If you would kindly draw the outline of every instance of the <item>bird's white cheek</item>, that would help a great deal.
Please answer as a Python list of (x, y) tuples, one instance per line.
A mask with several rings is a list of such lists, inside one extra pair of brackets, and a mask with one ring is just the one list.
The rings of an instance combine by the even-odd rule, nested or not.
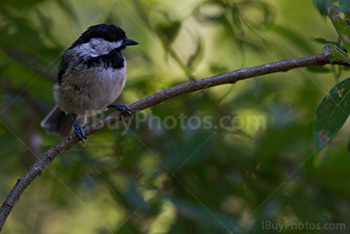
[(90, 42), (82, 44), (75, 48), (74, 49), (74, 50), (79, 51), (80, 54), (84, 54), (85, 56), (96, 57), (106, 54), (107, 54), (112, 50), (122, 47), (123, 43), (123, 41), (122, 40), (115, 42), (110, 42), (103, 39), (97, 38), (95, 38), (90, 40)]
[(115, 42), (112, 42), (111, 48), (112, 47), (113, 49), (120, 48), (122, 46), (123, 42), (122, 40)]

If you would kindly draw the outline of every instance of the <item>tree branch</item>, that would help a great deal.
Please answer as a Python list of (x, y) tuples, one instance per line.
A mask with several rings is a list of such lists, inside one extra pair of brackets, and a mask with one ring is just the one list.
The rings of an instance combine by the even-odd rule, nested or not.
[[(284, 71), (285, 72), (291, 69), (312, 66), (322, 66), (326, 64), (330, 64), (330, 58), (320, 54), (296, 59), (284, 60), (272, 63), (254, 67), (238, 70), (231, 72), (198, 80), (190, 81), (178, 85), (168, 89), (149, 96), (129, 105), (130, 110), (134, 113), (148, 108), (172, 98), (180, 95), (224, 84), (233, 84), (238, 81), (267, 74)], [(19, 179), (12, 189), (0, 208), (0, 233), (5, 222), (10, 213), (24, 191), (34, 180), (38, 176), (43, 172), (44, 168), (50, 164), (55, 158), (71, 148), (75, 144), (79, 141), (77, 136), (73, 134), (62, 141), (45, 152), (41, 158)], [(106, 127), (119, 121), (119, 112), (114, 112), (109, 115), (84, 128), (86, 135), (90, 135)], [(336, 61), (331, 64), (350, 66), (350, 64), (343, 61)]]

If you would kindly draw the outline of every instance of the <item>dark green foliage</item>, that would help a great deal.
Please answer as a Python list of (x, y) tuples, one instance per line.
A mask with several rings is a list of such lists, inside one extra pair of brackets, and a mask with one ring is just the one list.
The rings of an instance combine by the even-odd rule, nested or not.
[[(341, 78), (348, 77), (348, 70), (329, 65), (324, 67), (312, 67), (256, 78), (177, 97), (135, 115), (128, 125), (118, 124), (90, 136), (84, 146), (78, 144), (54, 161), (24, 194), (5, 225), (3, 233), (175, 233), (326, 233), (349, 233), (350, 170), (348, 126), (334, 135), (347, 118), (339, 108), (347, 109), (345, 95), (349, 89), (348, 78), (335, 86), (334, 76)], [(336, 32), (343, 32), (344, 24), (336, 31), (331, 22), (325, 23), (311, 1), (216, 0), (190, 1), (71, 1), (67, 0), (45, 1), (11, 1), (0, 2), (0, 201), (4, 199), (16, 181), (42, 153), (61, 140), (59, 136), (46, 134), (39, 124), (42, 119), (54, 105), (52, 86), (57, 80), (56, 74), (62, 52), (90, 25), (100, 23), (112, 23), (120, 25), (130, 37), (141, 44), (125, 51), (128, 67), (128, 83), (118, 102), (128, 104), (154, 93), (191, 79), (197, 79), (270, 62), (321, 53), (322, 45), (312, 42), (309, 38), (324, 45), (323, 51), (334, 59), (349, 60), (345, 44)], [(294, 230), (286, 228), (281, 231), (261, 228), (264, 221), (283, 224), (287, 222), (304, 223), (340, 223), (346, 225), (347, 230)], [(319, 151), (325, 144), (319, 141), (321, 131), (332, 133), (332, 144), (320, 154), (316, 153), (312, 131), (316, 106), (330, 88), (330, 94), (319, 105), (314, 123)], [(322, 12), (332, 1), (314, 1)], [(348, 11), (347, 1), (339, 1), (341, 12)], [(340, 13), (339, 17), (346, 22), (346, 14)]]

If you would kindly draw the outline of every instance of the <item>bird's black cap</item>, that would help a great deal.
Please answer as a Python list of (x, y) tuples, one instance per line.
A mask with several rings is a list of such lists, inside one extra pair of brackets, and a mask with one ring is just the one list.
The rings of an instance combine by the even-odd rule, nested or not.
[[(102, 38), (106, 40), (107, 41), (114, 42), (122, 40), (128, 40), (125, 33), (121, 28), (116, 26), (112, 24), (100, 24), (89, 27), (75, 42), (74, 42), (70, 48), (72, 48), (81, 44), (88, 43), (91, 39), (96, 38)], [(137, 42), (133, 41), (136, 43), (137, 45)]]

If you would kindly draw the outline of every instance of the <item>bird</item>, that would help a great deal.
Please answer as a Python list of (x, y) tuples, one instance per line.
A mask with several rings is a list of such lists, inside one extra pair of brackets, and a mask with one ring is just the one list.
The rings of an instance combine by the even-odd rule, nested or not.
[(130, 116), (131, 112), (127, 105), (123, 104), (112, 104), (119, 96), (124, 88), (126, 81), (126, 60), (121, 52), (128, 46), (138, 45), (139, 43), (127, 37), (125, 32), (118, 26), (111, 24), (97, 24), (89, 27), (64, 53), (58, 69), (58, 79), (53, 88), (56, 105), (41, 123), (42, 127), (47, 128), (48, 133), (58, 132), (63, 137), (70, 135), (74, 130), (79, 139), (83, 142), (87, 137), (82, 126), (85, 123), (88, 116), (93, 116), (109, 108), (115, 108), (120, 111), (123, 116)]

